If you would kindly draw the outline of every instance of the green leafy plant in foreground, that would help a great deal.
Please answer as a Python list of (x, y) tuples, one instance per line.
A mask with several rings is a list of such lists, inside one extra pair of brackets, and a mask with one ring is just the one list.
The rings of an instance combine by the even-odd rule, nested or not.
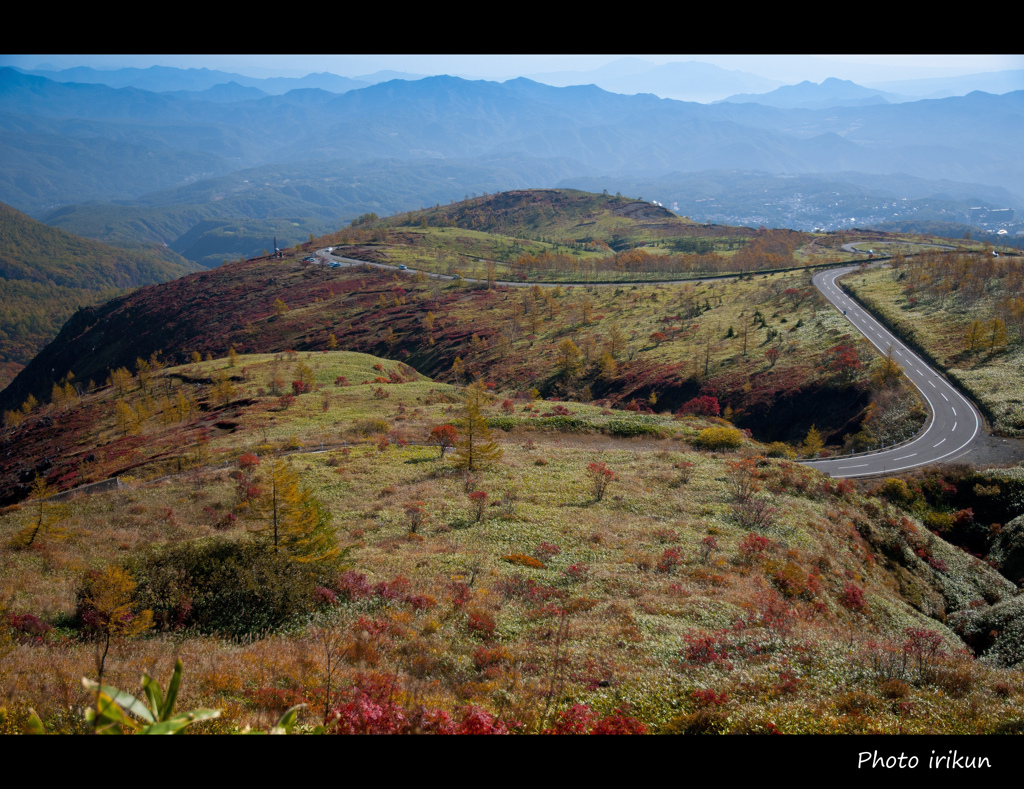
[[(85, 712), (86, 721), (93, 724), (96, 734), (124, 734), (126, 729), (137, 734), (181, 734), (190, 724), (218, 718), (222, 714), (220, 709), (201, 709), (174, 714), (174, 708), (183, 675), (183, 663), (178, 659), (165, 696), (158, 682), (143, 673), (142, 682), (148, 705), (130, 694), (108, 686), (101, 686), (95, 681), (83, 678), (83, 686), (92, 693), (97, 694), (99, 711), (89, 707)], [(247, 728), (240, 733), (246, 734), (291, 734), (296, 723), (298, 711), (308, 705), (300, 704), (287, 709), (274, 725), (265, 732), (254, 732)], [(47, 734), (44, 725), (34, 710), (30, 709), (24, 728), (26, 734)], [(0, 727), (6, 720), (7, 710), (0, 707)], [(309, 733), (322, 734), (325, 726), (317, 726)], [(130, 713), (142, 721), (134, 720), (126, 713)]]
[[(143, 674), (142, 683), (148, 705), (126, 692), (107, 686), (101, 686), (95, 681), (83, 678), (83, 686), (89, 691), (97, 694), (97, 708), (88, 708), (85, 713), (86, 721), (94, 725), (94, 731), (99, 734), (122, 734), (126, 728), (137, 734), (177, 734), (193, 723), (219, 718), (221, 711), (216, 709), (201, 709), (174, 714), (174, 707), (183, 674), (183, 663), (178, 659), (165, 696), (158, 682), (147, 674)], [(138, 718), (141, 722), (129, 717), (128, 713)]]

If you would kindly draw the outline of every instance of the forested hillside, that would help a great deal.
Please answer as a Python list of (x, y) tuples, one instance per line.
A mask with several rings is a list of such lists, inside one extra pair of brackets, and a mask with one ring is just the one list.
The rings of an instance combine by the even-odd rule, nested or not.
[(195, 265), (173, 254), (117, 249), (49, 227), (4, 204), (0, 204), (0, 361), (0, 387), (6, 386), (13, 378), (57, 333), (66, 320), (80, 307), (98, 304), (135, 287), (169, 280), (195, 270)]

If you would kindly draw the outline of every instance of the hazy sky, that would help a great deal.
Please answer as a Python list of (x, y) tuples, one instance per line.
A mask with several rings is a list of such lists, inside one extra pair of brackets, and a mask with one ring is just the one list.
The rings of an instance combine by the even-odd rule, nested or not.
[(386, 70), (424, 74), (450, 74), (464, 77), (502, 80), (513, 77), (559, 71), (589, 71), (625, 57), (642, 59), (653, 64), (691, 60), (712, 63), (721, 67), (792, 83), (807, 80), (819, 82), (828, 77), (836, 77), (861, 83), (948, 76), (1024, 68), (1024, 56), (1015, 55), (699, 55), (314, 55), (0, 55), (0, 65), (28, 68), (51, 67), (60, 69), (85, 64), (100, 69), (162, 65), (190, 68), (207, 67), (257, 77), (280, 76), (302, 76), (308, 73), (326, 71), (345, 76), (358, 76)]

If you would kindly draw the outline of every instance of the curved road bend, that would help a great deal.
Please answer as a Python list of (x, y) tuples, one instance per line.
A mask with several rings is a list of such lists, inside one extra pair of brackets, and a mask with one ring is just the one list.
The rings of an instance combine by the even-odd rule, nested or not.
[[(801, 461), (806, 465), (835, 477), (850, 478), (898, 472), (925, 465), (952, 460), (968, 451), (971, 443), (981, 433), (982, 419), (975, 406), (944, 378), (938, 374), (835, 284), (836, 278), (859, 268), (855, 265), (842, 268), (825, 270), (813, 276), (812, 282), (832, 305), (842, 312), (854, 327), (870, 340), (880, 354), (886, 355), (891, 346), (895, 360), (904, 368), (905, 373), (927, 402), (931, 415), (924, 429), (909, 441), (892, 448), (871, 453), (814, 461)], [(347, 266), (368, 265), (389, 270), (399, 270), (394, 266), (341, 257), (319, 250), (319, 255)], [(495, 281), (495, 285), (523, 287), (537, 283)], [(429, 277), (451, 280), (453, 276), (424, 272)], [(622, 283), (594, 283), (595, 286), (613, 286)], [(678, 280), (661, 283), (652, 282), (643, 284), (678, 284)], [(559, 283), (538, 283), (543, 286), (552, 287)]]
[(937, 373), (837, 286), (835, 280), (858, 267), (824, 270), (811, 279), (822, 294), (885, 356), (892, 347), (893, 357), (904, 369), (906, 375), (920, 392), (928, 404), (931, 414), (925, 428), (909, 441), (889, 449), (870, 454), (807, 462), (812, 467), (836, 477), (857, 477), (901, 471), (946, 460), (951, 460), (967, 451), (971, 443), (981, 432), (982, 420), (975, 406), (945, 379)]

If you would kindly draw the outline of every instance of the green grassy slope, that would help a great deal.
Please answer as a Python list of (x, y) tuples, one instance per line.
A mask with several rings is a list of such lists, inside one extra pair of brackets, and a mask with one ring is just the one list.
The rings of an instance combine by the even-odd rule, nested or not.
[[(504, 455), (469, 478), (425, 441), (431, 428), (463, 417), (459, 389), (430, 380), (394, 361), (361, 353), (327, 352), (247, 355), (186, 364), (105, 387), (31, 416), (16, 428), (21, 445), (56, 462), (39, 472), (59, 486), (119, 475), (121, 489), (43, 505), (44, 525), (26, 549), (39, 507), (31, 502), (4, 509), (0, 521), (0, 596), (5, 608), (0, 637), (24, 640), (1, 666), (14, 728), (31, 705), (52, 728), (80, 732), (82, 723), (65, 713), (81, 691), (60, 692), (59, 677), (94, 674), (95, 651), (76, 613), (76, 593), (90, 572), (126, 566), (138, 585), (128, 597), (132, 611), (152, 610), (158, 626), (112, 652), (106, 677), (114, 687), (132, 687), (141, 669), (179, 655), (187, 667), (181, 709), (209, 705), (225, 712), (215, 732), (262, 725), (292, 703), (308, 703), (303, 726), (394, 681), (384, 719), (423, 706), (461, 717), (464, 704), (498, 715), (514, 731), (534, 732), (556, 724), (574, 704), (586, 704), (597, 720), (619, 712), (650, 732), (995, 733), (1016, 725), (1023, 686), (1020, 673), (969, 658), (948, 620), (1012, 598), (1015, 588), (990, 567), (948, 544), (888, 502), (789, 462), (756, 457), (757, 445), (745, 440), (738, 451), (703, 452), (693, 438), (720, 422), (693, 417), (666, 421), (666, 439), (633, 440), (569, 434), (527, 426), (496, 436)], [(341, 565), (277, 564), (266, 528), (269, 475), (280, 460), (330, 515), (336, 543), (347, 552)], [(227, 544), (262, 577), (259, 596), (223, 588), (212, 608), (198, 563), (207, 548)], [(212, 621), (234, 630), (253, 620), (255, 607), (273, 627), (231, 640)], [(305, 378), (318, 389), (283, 402), (274, 382)], [(594, 488), (592, 464), (603, 464), (613, 475), (603, 496)], [(601, 413), (565, 401), (531, 407), (577, 409), (582, 420), (600, 420)], [(507, 392), (496, 391), (483, 416), (503, 419)], [(27, 640), (28, 613), (56, 629)], [(513, 398), (516, 414), (532, 403)], [(47, 436), (64, 450), (43, 449)]]

